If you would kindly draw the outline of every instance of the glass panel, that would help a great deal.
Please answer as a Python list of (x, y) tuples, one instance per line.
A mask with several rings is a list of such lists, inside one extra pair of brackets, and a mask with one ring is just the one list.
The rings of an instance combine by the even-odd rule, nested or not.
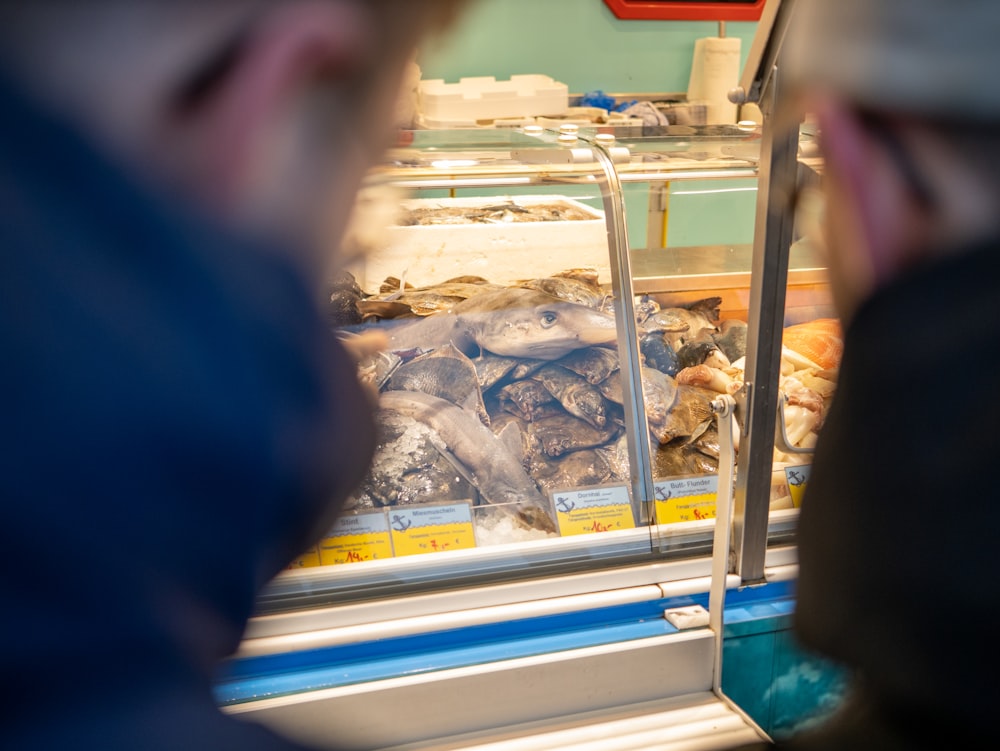
[[(711, 553), (714, 509), (705, 499), (680, 501), (679, 479), (705, 496), (704, 478), (715, 478), (719, 442), (711, 406), (720, 386), (674, 380), (686, 366), (705, 365), (706, 351), (728, 349), (746, 305), (749, 243), (698, 247), (647, 247), (648, 227), (626, 223), (663, 195), (663, 226), (675, 200), (680, 214), (699, 211), (708, 223), (727, 224), (736, 238), (752, 238), (752, 212), (715, 218), (712, 201), (753, 201), (755, 178), (753, 132), (716, 128), (584, 129), (578, 132), (504, 130), (418, 131), (369, 177), (368, 217), (350, 237), (364, 253), (332, 287), (331, 313), (342, 337), (383, 333), (389, 345), (360, 369), (378, 399), (379, 446), (370, 472), (327, 537), (274, 582), (259, 603), (263, 613), (359, 599)], [(652, 545), (650, 525), (660, 522), (657, 545)], [(627, 363), (640, 363), (637, 378)]]
[[(843, 342), (841, 327), (834, 310), (825, 270), (815, 244), (821, 198), (818, 192), (821, 166), (817, 157), (800, 158), (795, 241), (790, 249), (790, 266), (785, 306), (782, 365), (778, 385), (782, 396), (773, 466), (770, 498), (772, 542), (787, 540), (808, 481), (812, 452), (835, 389)], [(807, 126), (803, 130), (803, 153), (812, 153), (812, 139)], [(812, 266), (809, 272), (802, 271), (805, 266)]]

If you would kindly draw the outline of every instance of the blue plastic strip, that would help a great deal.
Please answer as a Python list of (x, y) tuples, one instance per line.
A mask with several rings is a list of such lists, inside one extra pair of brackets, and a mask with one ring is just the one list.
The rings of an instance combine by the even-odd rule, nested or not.
[[(662, 617), (664, 610), (698, 604), (707, 607), (708, 597), (706, 593), (589, 610), (338, 646), (323, 649), (230, 661), (216, 683), (216, 697), (221, 704), (234, 704), (260, 699), (389, 678), (430, 672), (663, 635), (678, 631)], [(726, 622), (738, 622), (790, 613), (794, 604), (789, 583), (778, 583), (731, 592), (727, 595)]]

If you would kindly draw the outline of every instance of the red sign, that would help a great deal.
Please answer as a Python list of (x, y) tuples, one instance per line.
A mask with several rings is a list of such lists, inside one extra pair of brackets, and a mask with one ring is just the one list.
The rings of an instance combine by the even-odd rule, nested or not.
[(603, 0), (609, 9), (620, 19), (674, 20), (714, 20), (755, 21), (759, 19), (766, 0)]

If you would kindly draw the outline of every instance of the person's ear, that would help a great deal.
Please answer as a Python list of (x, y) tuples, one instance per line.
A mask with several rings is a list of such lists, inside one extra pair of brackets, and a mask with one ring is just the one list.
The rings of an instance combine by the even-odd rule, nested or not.
[(242, 193), (253, 192), (263, 164), (272, 161), (274, 148), (280, 148), (281, 131), (297, 96), (321, 76), (326, 86), (335, 87), (338, 82), (347, 82), (371, 65), (374, 46), (371, 22), (361, 3), (324, 0), (294, 0), (276, 4), (259, 15), (238, 41), (226, 62), (195, 102), (176, 111), (172, 128), (183, 130), (187, 153), (180, 156), (188, 163), (180, 166), (193, 174), (211, 202), (226, 207), (240, 200)]

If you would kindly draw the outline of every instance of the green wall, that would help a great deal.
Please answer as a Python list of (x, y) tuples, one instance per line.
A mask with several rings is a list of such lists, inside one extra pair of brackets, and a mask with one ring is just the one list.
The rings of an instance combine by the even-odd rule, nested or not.
[[(684, 92), (687, 88), (695, 39), (719, 34), (717, 22), (662, 21), (626, 21), (617, 19), (601, 0), (474, 0), (458, 24), (446, 37), (423, 48), (419, 60), (425, 78), (441, 78), (453, 83), (463, 76), (493, 76), (504, 80), (514, 74), (543, 73), (567, 84), (573, 94), (599, 89), (618, 93)], [(726, 34), (740, 38), (745, 61), (757, 23), (727, 22)]]
[[(663, 21), (626, 21), (617, 19), (601, 0), (474, 0), (456, 27), (441, 39), (423, 48), (418, 60), (424, 78), (440, 78), (452, 83), (464, 76), (494, 76), (502, 81), (515, 74), (542, 73), (567, 84), (571, 93), (579, 94), (599, 89), (609, 93), (686, 93), (696, 38), (718, 35), (717, 22)], [(668, 246), (752, 243), (756, 193), (751, 180), (726, 183), (674, 185), (677, 194), (670, 199)], [(631, 247), (645, 246), (647, 195), (645, 186), (633, 185), (625, 192)], [(740, 37), (744, 62), (757, 26), (754, 22), (727, 22), (726, 35)]]

